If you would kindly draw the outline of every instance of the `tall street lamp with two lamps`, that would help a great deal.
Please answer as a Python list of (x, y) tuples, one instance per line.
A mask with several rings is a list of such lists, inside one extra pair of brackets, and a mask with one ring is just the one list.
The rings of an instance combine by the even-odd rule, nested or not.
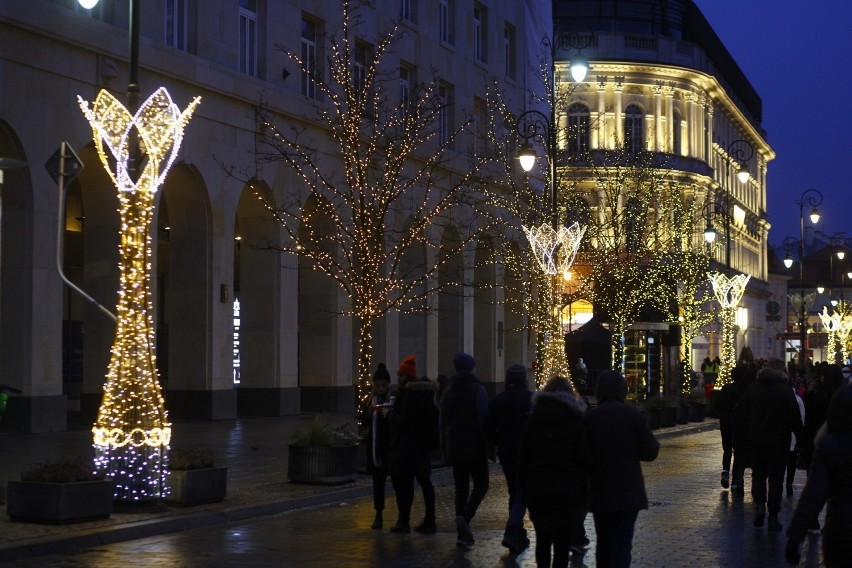
[[(554, 40), (546, 37), (541, 41), (550, 51), (549, 71), (550, 103), (549, 115), (534, 109), (525, 111), (517, 118), (515, 127), (518, 137), (524, 141), (520, 145), (517, 157), (525, 172), (531, 172), (537, 157), (531, 141), (538, 139), (544, 146), (548, 163), (548, 198), (549, 220), (540, 224), (522, 227), (537, 260), (548, 282), (548, 321), (539, 331), (545, 334), (542, 351), (536, 355), (541, 363), (538, 374), (539, 382), (551, 376), (570, 376), (570, 369), (565, 352), (565, 345), (558, 310), (561, 305), (561, 289), (559, 282), (561, 275), (567, 274), (572, 264), (585, 229), (575, 222), (570, 227), (560, 226), (559, 219), (557, 171), (557, 137), (556, 102), (558, 97), (556, 66), (557, 46), (563, 49), (567, 46), (579, 51), (591, 43), (590, 38), (581, 36), (575, 32), (559, 31), (558, 26), (554, 31)], [(589, 67), (585, 58), (578, 56), (569, 64), (574, 82), (582, 82)]]

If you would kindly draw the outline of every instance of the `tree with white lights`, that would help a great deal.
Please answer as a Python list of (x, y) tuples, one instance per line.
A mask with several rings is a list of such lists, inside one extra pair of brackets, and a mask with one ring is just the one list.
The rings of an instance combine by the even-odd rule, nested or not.
[[(472, 109), (456, 126), (450, 117), (458, 107), (437, 75), (403, 89), (398, 65), (391, 67), (384, 59), (405, 34), (405, 27), (397, 24), (379, 34), (369, 46), (356, 32), (361, 22), (352, 2), (343, 0), (341, 27), (328, 37), (326, 64), (278, 46), (298, 67), (303, 79), (315, 89), (314, 116), (300, 125), (287, 123), (264, 105), (259, 112), (260, 139), (258, 157), (260, 163), (286, 164), (302, 178), (305, 191), (283, 194), (247, 175), (245, 181), (289, 237), (279, 250), (300, 255), (333, 280), (350, 300), (344, 314), (354, 316), (358, 332), (358, 361), (355, 382), (358, 406), (368, 401), (373, 353), (373, 331), (376, 321), (392, 311), (407, 312), (428, 310), (427, 297), (448, 286), (467, 285), (462, 274), (447, 274), (443, 265), (498, 223), (489, 193), (492, 173), (488, 166), (501, 155), (491, 133), (496, 132), (485, 109)], [(442, 241), (443, 228), (453, 225), (460, 237), (452, 242)], [(425, 258), (412, 263), (410, 251), (423, 247)]]

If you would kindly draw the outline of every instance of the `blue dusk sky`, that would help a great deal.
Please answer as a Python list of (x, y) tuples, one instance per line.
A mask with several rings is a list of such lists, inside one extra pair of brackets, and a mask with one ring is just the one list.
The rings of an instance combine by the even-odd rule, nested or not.
[(786, 236), (799, 237), (799, 210), (795, 202), (809, 188), (817, 188), (824, 196), (818, 230), (829, 236), (841, 232), (852, 239), (852, 86), (852, 0), (694, 0), (763, 100), (763, 126), (776, 158), (768, 164), (767, 209), (770, 225), (769, 242), (777, 246)]

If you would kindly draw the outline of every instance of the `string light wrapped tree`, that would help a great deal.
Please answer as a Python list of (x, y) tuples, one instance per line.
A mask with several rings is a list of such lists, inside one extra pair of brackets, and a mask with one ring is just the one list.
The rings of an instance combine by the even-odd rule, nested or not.
[[(575, 187), (574, 194), (582, 199), (591, 212), (586, 230), (586, 238), (589, 244), (578, 253), (577, 263), (587, 267), (587, 271), (577, 271), (578, 276), (596, 308), (600, 307), (610, 323), (613, 369), (624, 370), (624, 335), (630, 325), (639, 320), (643, 310), (652, 307), (668, 315), (675, 295), (674, 279), (669, 260), (671, 252), (679, 247), (679, 233), (676, 229), (674, 214), (681, 206), (683, 188), (672, 180), (670, 171), (655, 163), (652, 154), (647, 152), (631, 153), (619, 143), (616, 150), (598, 150), (590, 153), (577, 173), (577, 179), (586, 180)], [(637, 390), (645, 386), (635, 384)]]
[(751, 276), (742, 273), (731, 276), (720, 272), (711, 272), (708, 276), (712, 286), (715, 297), (721, 308), (722, 338), (722, 344), (720, 360), (720, 368), (717, 380), (717, 384), (719, 388), (731, 382), (731, 372), (736, 365), (736, 357), (734, 339), (736, 316), (736, 311)]
[(120, 204), (119, 287), (116, 330), (101, 403), (93, 430), (97, 469), (114, 480), (116, 500), (126, 502), (149, 501), (163, 496), (164, 468), (171, 432), (156, 369), (153, 312), (149, 287), (150, 273), (150, 224), (154, 208), (154, 199), (180, 148), (184, 129), (200, 99), (196, 97), (182, 113), (164, 88), (159, 88), (133, 114), (106, 90), (101, 91), (92, 105), (78, 97), (80, 106), (92, 129), (99, 157), (117, 190)]
[[(397, 24), (377, 33), (371, 46), (357, 32), (362, 21), (353, 2), (342, 1), (340, 28), (329, 36), (324, 65), (308, 54), (295, 53), (277, 45), (298, 67), (304, 83), (314, 94), (315, 120), (280, 128), (278, 117), (263, 104), (258, 110), (259, 165), (284, 163), (303, 180), (305, 191), (278, 196), (274, 188), (260, 182), (258, 171), (241, 172), (232, 166), (221, 164), (229, 174), (246, 183), (284, 231), (285, 243), (276, 250), (297, 255), (313, 263), (313, 268), (330, 277), (349, 300), (341, 315), (354, 317), (358, 338), (357, 370), (354, 378), (357, 409), (368, 403), (373, 355), (373, 330), (377, 321), (392, 311), (408, 313), (430, 309), (429, 298), (450, 287), (473, 285), (460, 275), (443, 271), (448, 261), (501, 222), (489, 196), (492, 173), (489, 164), (502, 157), (493, 135), (497, 130), (489, 113), (470, 114), (454, 128), (447, 116), (455, 107), (438, 75), (425, 82), (408, 84), (401, 92), (398, 65), (386, 62), (387, 56), (406, 34), (406, 28)], [(441, 239), (443, 228), (451, 225), (458, 229), (459, 238), (450, 243)], [(423, 262), (412, 266), (410, 251), (424, 249)], [(474, 139), (475, 150), (462, 143)], [(311, 209), (303, 205), (309, 201), (317, 205)]]

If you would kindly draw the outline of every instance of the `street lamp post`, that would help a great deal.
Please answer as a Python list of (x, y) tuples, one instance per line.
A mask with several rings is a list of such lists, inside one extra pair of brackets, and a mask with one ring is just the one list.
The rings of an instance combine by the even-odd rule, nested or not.
[[(141, 0), (129, 0), (129, 77), (126, 108), (108, 91), (102, 90), (91, 105), (78, 96), (78, 102), (92, 129), (98, 155), (118, 193), (121, 228), (119, 251), (119, 284), (116, 330), (97, 419), (92, 429), (96, 454), (95, 468), (115, 483), (115, 500), (125, 503), (147, 503), (161, 498), (166, 494), (165, 469), (171, 429), (156, 371), (153, 307), (149, 290), (151, 249), (150, 230), (156, 195), (179, 151), (185, 127), (199, 101), (195, 98), (184, 111), (180, 111), (164, 88), (157, 89), (143, 104), (139, 105), (139, 21)], [(84, 9), (94, 7), (98, 0), (79, 0)]]
[[(522, 141), (517, 156), (525, 172), (530, 172), (536, 162), (536, 153), (530, 141), (537, 139), (543, 143), (548, 161), (548, 197), (549, 221), (537, 226), (522, 226), (543, 271), (548, 295), (546, 320), (539, 330), (544, 336), (544, 342), (537, 356), (541, 363), (537, 377), (540, 382), (552, 376), (570, 376), (570, 369), (565, 352), (565, 343), (560, 320), (562, 291), (561, 286), (562, 278), (571, 267), (584, 231), (575, 221), (569, 228), (559, 221), (557, 167), (557, 124), (556, 111), (558, 91), (556, 84), (556, 57), (557, 47), (571, 47), (580, 50), (592, 43), (589, 37), (584, 45), (578, 41), (582, 37), (574, 32), (559, 32), (558, 25), (554, 30), (554, 40), (546, 37), (541, 42), (550, 50), (549, 73), (550, 104), (549, 115), (534, 109), (528, 110), (519, 115), (515, 125), (517, 135)], [(575, 82), (582, 82), (589, 67), (585, 58), (576, 57), (571, 63), (571, 75)]]
[(731, 381), (731, 372), (736, 364), (735, 341), (734, 329), (736, 312), (750, 276), (743, 274), (731, 275), (731, 218), (732, 214), (731, 193), (731, 170), (737, 165), (737, 179), (742, 183), (747, 183), (750, 177), (748, 164), (754, 154), (753, 146), (746, 140), (738, 139), (728, 144), (727, 153), (726, 183), (723, 206), (719, 201), (711, 201), (705, 205), (707, 223), (704, 233), (705, 240), (711, 244), (716, 240), (716, 233), (712, 220), (712, 213), (723, 208), (723, 221), (725, 244), (725, 274), (714, 272), (709, 275), (711, 284), (717, 300), (722, 308), (722, 341), (719, 373), (716, 388)]
[(804, 274), (804, 250), (805, 236), (804, 211), (807, 206), (811, 209), (809, 217), (813, 225), (819, 222), (820, 215), (817, 207), (822, 204), (823, 198), (821, 192), (816, 189), (811, 188), (804, 191), (799, 199), (795, 200), (795, 204), (799, 206), (800, 233), (800, 237), (798, 245), (799, 259), (799, 282), (801, 303), (800, 308), (800, 343), (799, 366), (804, 370), (806, 361), (806, 342), (807, 334), (806, 325), (807, 321), (806, 316), (806, 306), (804, 300), (804, 284), (803, 280)]

